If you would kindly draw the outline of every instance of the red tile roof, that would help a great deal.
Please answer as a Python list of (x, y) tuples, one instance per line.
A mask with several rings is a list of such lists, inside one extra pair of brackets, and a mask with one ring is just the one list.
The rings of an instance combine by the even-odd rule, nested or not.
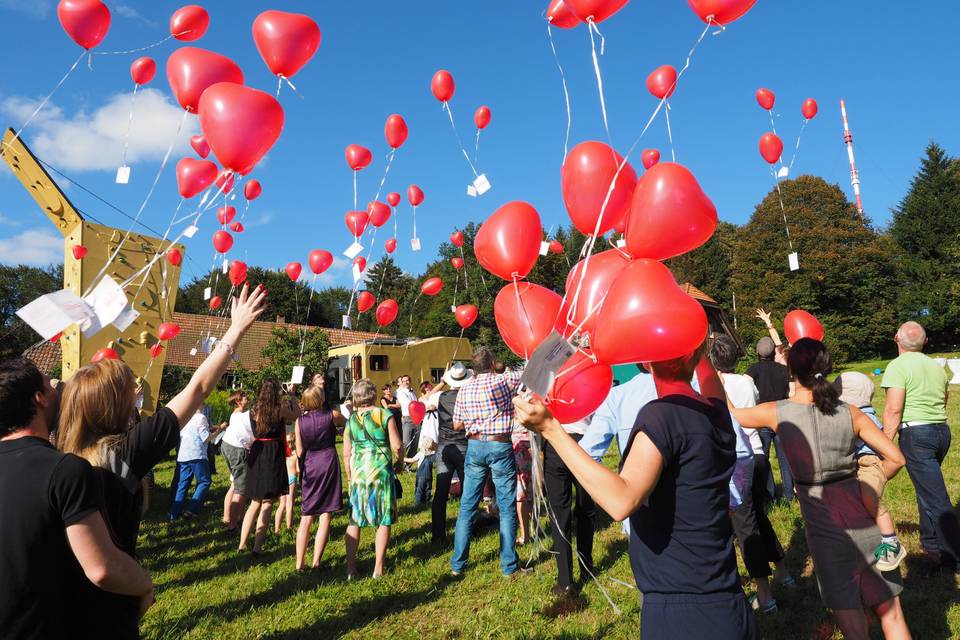
[(695, 299), (704, 302), (713, 304), (717, 304), (715, 300), (705, 293), (690, 283), (685, 283), (680, 286), (683, 291)]

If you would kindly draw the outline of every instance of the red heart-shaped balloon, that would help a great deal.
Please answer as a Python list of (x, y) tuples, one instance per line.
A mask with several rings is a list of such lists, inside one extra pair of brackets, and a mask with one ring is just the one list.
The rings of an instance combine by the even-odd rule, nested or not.
[(213, 235), (213, 245), (217, 252), (222, 254), (229, 251), (233, 244), (233, 238), (229, 232), (222, 230), (218, 230)]
[(484, 129), (490, 124), (492, 115), (489, 106), (483, 105), (478, 108), (475, 112), (474, 117), (475, 126), (479, 129)]
[(443, 289), (443, 282), (441, 278), (437, 277), (431, 277), (422, 283), (421, 288), (421, 293), (430, 296), (435, 296)]
[(238, 221), (234, 221), (229, 227), (233, 232), (238, 233), (242, 233), (245, 229), (242, 223)]
[(457, 247), (462, 247), (464, 240), (464, 234), (459, 230), (452, 233), (450, 237), (450, 240), (453, 245)]
[(667, 259), (690, 251), (702, 245), (711, 237), (718, 223), (716, 208), (700, 187), (696, 179), (690, 171), (681, 165), (670, 162), (660, 162), (649, 169), (638, 181), (627, 220), (625, 235), (627, 252), (636, 258)]
[(474, 252), (481, 266), (491, 273), (505, 280), (525, 277), (534, 266), (539, 256), (539, 250), (543, 231), (538, 213), (530, 204), (520, 201), (513, 201), (502, 206), (483, 223), (476, 235), (474, 242)]
[(454, 268), (458, 270), (464, 266), (464, 262), (462, 258), (458, 257), (451, 258), (451, 263)]
[(564, 0), (564, 2), (572, 12), (575, 15), (584, 22), (591, 21), (599, 23), (608, 18), (621, 9), (629, 0)]
[(173, 37), (181, 41), (194, 41), (200, 39), (208, 29), (209, 23), (209, 15), (203, 7), (198, 5), (189, 5), (180, 8), (172, 14), (170, 21), (170, 32)]
[(465, 304), (457, 306), (454, 313), (457, 323), (464, 329), (469, 328), (477, 319), (479, 311), (475, 305), (471, 304)]
[[(561, 168), (561, 189), (567, 212), (577, 229), (590, 236), (596, 231), (599, 236), (614, 228), (629, 210), (630, 202), (636, 183), (636, 173), (629, 163), (625, 164), (617, 176), (617, 170), (624, 159), (610, 147), (602, 142), (588, 141), (576, 145), (568, 154)], [(607, 200), (608, 189), (616, 176), (613, 192)], [(598, 229), (597, 222), (602, 210), (603, 216)]]
[(594, 412), (606, 398), (612, 386), (613, 378), (613, 371), (610, 365), (594, 361), (589, 351), (576, 351), (559, 369), (552, 388), (545, 401), (554, 417), (562, 424), (569, 424), (579, 421)]
[(171, 247), (166, 254), (166, 258), (169, 263), (173, 266), (178, 266), (181, 264), (183, 255), (180, 249), (175, 247)]
[(369, 214), (365, 211), (351, 211), (345, 214), (345, 223), (348, 229), (355, 238), (359, 238), (363, 233), (369, 221)]
[(88, 252), (88, 248), (82, 245), (76, 244), (71, 247), (72, 254), (76, 260), (82, 260), (86, 256)]
[(357, 308), (360, 313), (364, 313), (373, 307), (376, 302), (376, 299), (374, 295), (368, 291), (362, 291), (358, 294), (357, 303)]
[(813, 119), (817, 115), (818, 109), (818, 105), (816, 101), (812, 98), (808, 98), (803, 102), (801, 111), (804, 118), (809, 119)]
[(247, 182), (244, 187), (244, 195), (247, 200), (250, 201), (254, 200), (260, 196), (262, 192), (262, 186), (258, 180), (253, 179)]
[(390, 206), (394, 207), (398, 206), (401, 200), (400, 194), (396, 192), (391, 192), (387, 194), (387, 200)]
[(396, 319), (399, 310), (397, 301), (393, 299), (387, 299), (379, 304), (375, 313), (375, 317), (378, 324), (381, 328), (389, 325)]
[(206, 141), (206, 138), (202, 135), (195, 135), (190, 137), (190, 145), (201, 158), (205, 159), (209, 156), (210, 148)]
[(297, 262), (290, 262), (285, 266), (285, 271), (291, 281), (297, 281), (300, 276), (302, 271), (302, 267), (301, 263)]
[(253, 24), (253, 38), (257, 49), (266, 64), (273, 74), (289, 78), (295, 75), (313, 56), (319, 48), (321, 40), (321, 31), (315, 21), (306, 15), (273, 10), (268, 10), (258, 15)]
[(618, 249), (611, 249), (589, 257), (589, 262), (582, 260), (571, 269), (566, 280), (566, 301), (573, 309), (571, 320), (573, 326), (568, 326), (564, 333), (569, 334), (577, 325), (582, 333), (592, 334), (597, 322), (598, 315), (605, 296), (613, 283), (631, 260)]
[(151, 57), (144, 56), (137, 59), (131, 64), (130, 71), (132, 80), (138, 85), (144, 85), (150, 82), (154, 78), (156, 71), (156, 63)]
[(234, 260), (230, 265), (228, 274), (231, 284), (235, 287), (239, 287), (247, 278), (247, 266), (243, 261)]
[(397, 241), (394, 237), (386, 240), (384, 244), (386, 252), (391, 255), (396, 249), (397, 247)]
[(236, 214), (236, 210), (234, 206), (229, 206), (220, 207), (217, 211), (217, 218), (221, 225), (227, 225), (233, 220)]
[(581, 23), (580, 19), (568, 8), (563, 0), (551, 0), (546, 13), (547, 20), (550, 25), (565, 29), (570, 29), (575, 27)]
[(375, 227), (380, 227), (388, 221), (391, 215), (391, 209), (387, 204), (377, 200), (368, 203), (368, 208), (369, 222)]
[(409, 203), (414, 207), (419, 206), (423, 202), (425, 197), (423, 192), (420, 187), (414, 184), (409, 186), (407, 194)]
[(811, 314), (803, 310), (793, 310), (786, 315), (784, 319), (784, 335), (786, 336), (788, 343), (793, 344), (803, 338), (810, 338), (815, 340), (822, 341), (825, 335), (825, 330), (821, 323)]
[(775, 95), (773, 91), (766, 88), (759, 88), (756, 92), (755, 96), (758, 103), (762, 108), (769, 111), (774, 107), (775, 101)]
[(426, 414), (426, 407), (423, 402), (417, 401), (411, 401), (408, 406), (408, 414), (410, 419), (414, 424), (418, 425), (422, 423)]
[(506, 344), (516, 355), (527, 358), (553, 330), (562, 331), (566, 314), (566, 306), (560, 296), (542, 286), (526, 282), (506, 284), (498, 294), (494, 303), (494, 318), (501, 336)]
[(357, 171), (361, 170), (370, 164), (372, 160), (372, 154), (369, 149), (357, 144), (349, 144), (345, 150), (345, 158), (348, 165), (352, 170)]
[(57, 9), (58, 18), (64, 30), (78, 45), (88, 50), (98, 46), (103, 39), (108, 33), (111, 21), (111, 13), (105, 4), (99, 0), (60, 0)]
[(766, 132), (761, 137), (758, 145), (760, 154), (768, 163), (773, 164), (777, 163), (781, 158), (783, 150), (783, 142), (777, 135), (771, 132)]
[(367, 264), (366, 258), (362, 256), (358, 256), (354, 258), (353, 265), (357, 267), (358, 272), (362, 273), (365, 271)]
[(658, 260), (636, 259), (626, 266), (612, 284), (600, 311), (591, 340), (591, 348), (600, 361), (611, 365), (638, 362), (654, 362), (668, 360), (682, 356), (696, 349), (706, 337), (708, 328), (706, 313), (701, 305), (679, 287), (669, 269)]
[(91, 359), (91, 363), (96, 363), (102, 360), (120, 360), (120, 355), (113, 349), (108, 347), (104, 347), (95, 352)]
[(660, 161), (660, 152), (655, 149), (644, 149), (641, 155), (643, 165), (645, 169), (649, 169)]
[(217, 295), (212, 297), (209, 302), (209, 308), (212, 310), (217, 310), (221, 306), (222, 302), (221, 297)]
[(332, 254), (328, 251), (319, 249), (310, 252), (308, 256), (308, 262), (311, 270), (314, 274), (319, 275), (326, 271), (333, 263), (334, 259)]
[(670, 98), (673, 94), (675, 90), (678, 77), (676, 70), (672, 65), (662, 65), (650, 73), (647, 78), (646, 83), (649, 92), (659, 99)]
[(163, 345), (159, 342), (152, 345), (149, 350), (149, 355), (153, 358), (159, 357), (163, 351)]
[(178, 161), (176, 168), (176, 175), (179, 193), (184, 198), (192, 198), (213, 183), (219, 173), (217, 167), (213, 162), (205, 160), (198, 160), (193, 158), (185, 157)]
[(408, 136), (408, 127), (403, 117), (398, 114), (392, 114), (386, 120), (384, 133), (389, 146), (395, 149), (400, 147), (406, 140)]
[(455, 83), (452, 74), (446, 70), (438, 70), (434, 75), (431, 81), (431, 91), (436, 99), (442, 102), (447, 102), (453, 97), (455, 90)]
[(688, 0), (688, 3), (701, 20), (710, 24), (726, 25), (742, 17), (755, 4), (756, 0)]
[(163, 341), (167, 341), (175, 338), (180, 332), (180, 327), (177, 323), (171, 322), (163, 322), (158, 328), (158, 338)]
[(213, 152), (223, 167), (244, 175), (248, 174), (273, 145), (281, 134), (284, 123), (284, 111), (274, 97), (264, 92), (237, 84), (222, 81), (205, 90), (200, 100), (200, 125)]
[(549, 252), (556, 254), (562, 254), (564, 250), (563, 244), (556, 240), (551, 240), (549, 243)]
[[(211, 86), (218, 83), (234, 83), (241, 86), (245, 80), (242, 71), (234, 61), (220, 54), (195, 47), (182, 47), (173, 52), (168, 59), (166, 67), (167, 76), (171, 89), (182, 108), (198, 114), (201, 95)], [(246, 131), (238, 130), (236, 135), (244, 135)]]

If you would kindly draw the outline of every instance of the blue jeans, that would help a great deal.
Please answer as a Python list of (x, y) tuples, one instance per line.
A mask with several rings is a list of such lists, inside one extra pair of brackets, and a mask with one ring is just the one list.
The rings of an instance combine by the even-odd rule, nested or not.
[(211, 483), (211, 477), (208, 459), (201, 459), (184, 462), (177, 462), (177, 469), (179, 473), (179, 480), (170, 513), (171, 519), (179, 518), (184, 509), (184, 501), (192, 480), (195, 476), (197, 484), (192, 497), (187, 506), (187, 511), (194, 514), (198, 513)]
[(416, 480), (414, 502), (413, 504), (415, 508), (425, 505), (431, 502), (431, 493), (433, 481), (433, 475), (434, 453), (424, 457), (418, 466), (416, 474)]
[(504, 575), (511, 575), (519, 569), (519, 559), (515, 547), (517, 517), (515, 509), (516, 491), (516, 470), (512, 444), (508, 442), (469, 440), (465, 460), (463, 486), (459, 513), (455, 529), (454, 550), (451, 560), (452, 571), (462, 573), (468, 561), (471, 530), (488, 472), (492, 474), (499, 511), (499, 534), (501, 570)]
[(919, 515), (921, 543), (925, 550), (933, 554), (939, 553), (943, 565), (955, 569), (960, 552), (960, 522), (948, 495), (941, 469), (941, 465), (949, 450), (951, 442), (951, 433), (947, 424), (931, 424), (907, 427), (900, 430), (900, 447), (906, 460), (907, 471), (915, 487)]
[(770, 455), (771, 442), (775, 450), (780, 470), (782, 485), (782, 492), (778, 497), (772, 467), (768, 467), (769, 471), (766, 481), (767, 491), (770, 499), (782, 498), (788, 500), (794, 500), (794, 488), (791, 474), (780, 439), (771, 429), (761, 428), (759, 432), (764, 452), (769, 461)]

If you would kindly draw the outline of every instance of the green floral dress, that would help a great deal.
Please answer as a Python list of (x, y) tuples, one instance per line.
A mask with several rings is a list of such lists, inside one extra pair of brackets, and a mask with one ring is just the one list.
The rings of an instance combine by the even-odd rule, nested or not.
[(350, 464), (352, 472), (349, 488), (350, 516), (351, 524), (362, 526), (390, 526), (396, 519), (396, 508), (394, 476), (389, 442), (388, 419), (392, 417), (390, 411), (380, 408), (373, 408), (362, 413), (353, 412), (347, 425), (352, 449)]

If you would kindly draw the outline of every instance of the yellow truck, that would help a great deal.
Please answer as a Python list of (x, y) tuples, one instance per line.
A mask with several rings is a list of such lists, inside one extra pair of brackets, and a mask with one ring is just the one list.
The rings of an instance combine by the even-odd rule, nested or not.
[(356, 344), (331, 348), (328, 353), (327, 390), (335, 389), (339, 401), (346, 399), (355, 380), (369, 378), (380, 389), (386, 384), (394, 384), (397, 378), (408, 374), (416, 391), (422, 381), (438, 383), (449, 366), (455, 361), (461, 361), (469, 367), (472, 351), (469, 338), (434, 337), (424, 339), (409, 339), (381, 338)]

